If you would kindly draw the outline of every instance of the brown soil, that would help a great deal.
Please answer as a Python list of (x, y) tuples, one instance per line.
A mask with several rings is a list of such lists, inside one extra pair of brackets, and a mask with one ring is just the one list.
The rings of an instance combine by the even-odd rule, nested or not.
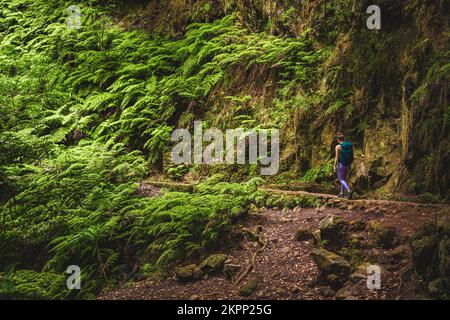
[[(410, 272), (411, 255), (407, 239), (438, 210), (436, 206), (384, 201), (379, 202), (363, 201), (342, 201), (339, 208), (329, 207), (318, 209), (309, 209), (297, 208), (290, 210), (263, 209), (251, 214), (240, 224), (241, 228), (253, 229), (257, 226), (263, 226), (261, 237), (268, 241), (268, 245), (262, 253), (258, 255), (253, 269), (239, 285), (221, 276), (210, 276), (196, 282), (181, 284), (173, 276), (166, 279), (149, 278), (139, 282), (125, 284), (118, 288), (100, 295), (99, 299), (227, 299), (335, 299), (322, 296), (319, 288), (324, 285), (318, 281), (319, 271), (310, 254), (313, 247), (313, 241), (298, 242), (294, 238), (295, 231), (301, 227), (312, 231), (318, 228), (319, 221), (329, 214), (337, 214), (347, 221), (362, 219), (366, 221), (379, 221), (384, 226), (395, 226), (401, 243), (407, 249), (403, 258), (394, 262), (390, 254), (393, 249), (361, 249), (364, 254), (372, 263), (380, 265), (382, 269), (382, 283), (381, 290), (368, 290), (365, 279), (352, 286), (351, 299), (409, 299), (416, 298)], [(245, 269), (259, 245), (243, 238), (237, 247), (226, 252), (234, 263), (241, 264)], [(239, 296), (239, 287), (254, 275), (258, 275), (261, 279), (257, 289), (249, 298)]]

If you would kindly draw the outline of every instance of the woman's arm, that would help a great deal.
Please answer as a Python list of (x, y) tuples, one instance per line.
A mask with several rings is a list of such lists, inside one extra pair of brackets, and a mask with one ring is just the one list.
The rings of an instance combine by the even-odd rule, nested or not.
[(336, 152), (336, 154), (334, 162), (334, 172), (337, 172), (337, 169), (339, 158), (341, 147), (340, 145), (337, 145), (335, 150)]

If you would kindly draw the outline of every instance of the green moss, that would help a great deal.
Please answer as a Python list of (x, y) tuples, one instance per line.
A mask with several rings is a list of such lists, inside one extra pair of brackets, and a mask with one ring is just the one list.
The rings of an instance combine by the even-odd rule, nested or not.
[(294, 196), (275, 194), (270, 195), (266, 195), (264, 203), (266, 207), (273, 208), (275, 207), (291, 209), (297, 207), (309, 208), (317, 207), (323, 204), (324, 200), (311, 196)]
[(244, 296), (242, 297), (247, 297), (251, 295), (255, 292), (259, 285), (259, 284), (261, 281), (260, 277), (256, 276), (252, 276), (249, 281), (244, 284), (239, 290), (239, 295)]
[(340, 249), (339, 249), (337, 253), (341, 256), (345, 258), (349, 263), (352, 271), (355, 271), (359, 265), (361, 265), (364, 261), (366, 257), (362, 250), (358, 248), (352, 247), (345, 247)]

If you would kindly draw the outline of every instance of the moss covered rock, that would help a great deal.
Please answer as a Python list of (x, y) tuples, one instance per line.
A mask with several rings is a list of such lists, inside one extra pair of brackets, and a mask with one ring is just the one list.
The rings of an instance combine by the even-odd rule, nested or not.
[(330, 248), (335, 248), (344, 245), (347, 241), (347, 235), (348, 223), (344, 221), (341, 217), (331, 214), (319, 222), (319, 228), (321, 232), (321, 236), (322, 240), (326, 242), (326, 246)]
[(450, 209), (446, 208), (438, 212), (435, 218), (428, 222), (423, 226), (412, 236), (410, 244), (412, 251), (414, 270), (416, 286), (426, 295), (433, 297), (444, 297), (450, 295), (450, 238), (449, 234), (450, 228)]
[(239, 295), (242, 296), (247, 297), (253, 294), (256, 290), (261, 280), (260, 277), (256, 276), (252, 276), (249, 281), (244, 284), (239, 290)]
[(332, 252), (322, 249), (314, 248), (311, 254), (313, 259), (316, 263), (323, 276), (327, 276), (328, 275), (333, 274), (342, 279), (346, 279), (350, 273), (351, 268), (349, 263), (342, 257)]
[(395, 247), (398, 243), (398, 238), (396, 228), (392, 226), (385, 226), (378, 222), (373, 221), (369, 223), (369, 234), (376, 244), (377, 245), (383, 248), (391, 248)]
[(180, 282), (187, 282), (201, 279), (205, 274), (201, 269), (194, 264), (186, 266), (185, 266), (175, 269), (175, 273), (177, 278)]
[(228, 258), (228, 256), (224, 254), (215, 254), (211, 255), (205, 259), (199, 264), (199, 268), (203, 271), (208, 274), (212, 274), (217, 273), (222, 271), (225, 262)]
[(411, 242), (411, 246), (413, 255), (413, 260), (415, 268), (415, 271), (423, 277), (428, 278), (436, 273), (435, 268), (437, 265), (438, 254), (437, 250), (438, 246), (438, 238), (432, 235), (419, 238), (413, 238)]

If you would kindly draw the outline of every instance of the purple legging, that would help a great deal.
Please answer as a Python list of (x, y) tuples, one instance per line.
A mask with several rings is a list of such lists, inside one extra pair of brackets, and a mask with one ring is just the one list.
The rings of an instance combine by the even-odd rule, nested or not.
[(350, 167), (349, 165), (344, 165), (341, 163), (339, 163), (338, 170), (338, 179), (342, 185), (341, 188), (341, 194), (345, 193), (344, 192), (344, 187), (347, 192), (350, 192), (350, 189), (346, 181), (345, 181), (347, 177)]

